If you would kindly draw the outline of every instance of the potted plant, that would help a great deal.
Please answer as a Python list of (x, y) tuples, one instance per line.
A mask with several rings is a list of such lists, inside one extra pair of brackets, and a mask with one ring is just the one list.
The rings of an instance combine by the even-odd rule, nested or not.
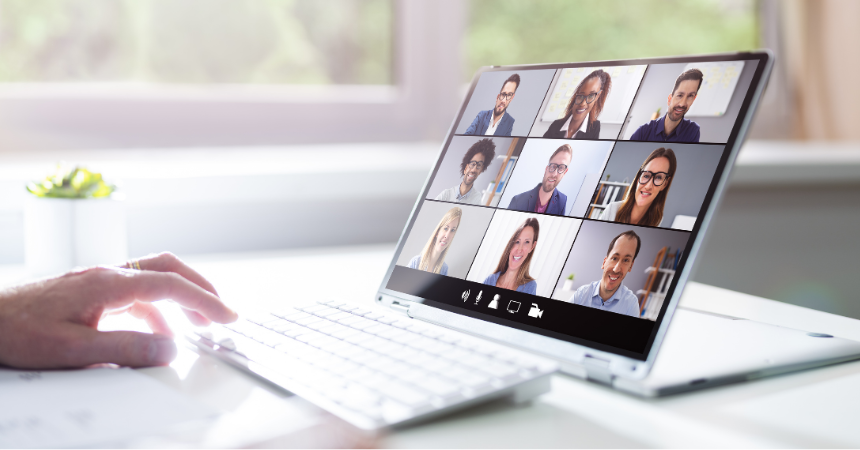
[(100, 173), (93, 173), (82, 167), (58, 167), (56, 171), (42, 180), (28, 183), (27, 189), (31, 194), (26, 201), (24, 218), (25, 232), (25, 263), (29, 273), (34, 277), (66, 271), (75, 267), (117, 262), (127, 260), (127, 241), (126, 218), (123, 202), (116, 193), (116, 187), (105, 182)]
[(575, 276), (572, 272), (564, 281), (563, 290), (571, 291), (574, 290), (574, 280)]

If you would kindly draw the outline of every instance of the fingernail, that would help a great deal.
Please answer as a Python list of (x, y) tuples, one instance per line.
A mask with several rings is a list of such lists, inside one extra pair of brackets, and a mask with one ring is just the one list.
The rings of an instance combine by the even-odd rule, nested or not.
[(151, 341), (149, 347), (149, 356), (150, 360), (153, 365), (162, 365), (170, 363), (176, 356), (177, 352), (177, 348), (173, 339), (165, 337), (157, 338)]

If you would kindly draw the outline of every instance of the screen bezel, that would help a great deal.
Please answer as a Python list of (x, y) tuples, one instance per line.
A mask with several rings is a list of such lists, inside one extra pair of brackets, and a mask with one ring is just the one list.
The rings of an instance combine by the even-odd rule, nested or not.
[[(523, 332), (561, 340), (574, 345), (584, 347), (589, 356), (622, 357), (623, 364), (612, 364), (618, 374), (638, 378), (645, 375), (648, 371), (638, 369), (644, 364), (647, 368), (652, 364), (681, 296), (684, 286), (695, 267), (696, 256), (702, 244), (713, 213), (718, 207), (732, 168), (769, 76), (772, 65), (773, 56), (767, 49), (753, 52), (730, 53), (690, 56), (589, 62), (483, 67), (475, 74), (461, 106), (448, 131), (446, 139), (441, 147), (434, 166), (427, 178), (397, 244), (394, 256), (378, 290), (377, 300), (387, 296), (407, 302), (415, 302), (456, 314), (519, 330)], [(440, 302), (394, 291), (386, 288), (392, 275), (399, 255), (416, 219), (419, 206), (426, 199), (431, 183), (440, 167), (444, 153), (455, 136), (455, 131), (463, 116), (481, 75), (493, 71), (556, 69), (565, 68), (667, 64), (722, 61), (754, 61), (758, 63), (720, 160), (700, 211), (701, 220), (697, 221), (690, 234), (685, 251), (679, 262), (677, 271), (669, 290), (643, 354), (638, 354), (592, 341), (543, 330), (536, 331), (530, 327), (517, 323), (513, 325), (497, 318), (454, 307)]]

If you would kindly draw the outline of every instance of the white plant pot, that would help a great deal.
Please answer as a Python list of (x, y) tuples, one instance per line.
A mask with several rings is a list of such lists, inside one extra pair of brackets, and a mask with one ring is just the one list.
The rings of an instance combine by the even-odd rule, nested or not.
[(562, 289), (568, 291), (573, 291), (574, 289), (574, 280), (566, 279), (565, 280)]
[(76, 267), (84, 267), (102, 264), (118, 264), (128, 259), (126, 219), (124, 201), (118, 198), (82, 199), (59, 199), (28, 196), (25, 206), (24, 222), (25, 230), (25, 262), (28, 273), (32, 276), (41, 276), (61, 273)]

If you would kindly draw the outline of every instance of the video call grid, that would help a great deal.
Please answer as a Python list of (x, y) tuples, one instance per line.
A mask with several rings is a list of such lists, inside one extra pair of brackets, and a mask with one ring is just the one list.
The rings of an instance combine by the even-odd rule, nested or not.
[[(638, 99), (644, 83), (645, 77), (652, 65), (647, 65), (642, 77), (636, 87), (636, 93), (625, 111), (625, 117), (629, 117), (637, 99)], [(606, 141), (615, 143), (622, 142), (643, 142), (654, 143), (654, 141), (645, 140), (639, 141), (621, 139), (621, 135), (623, 131), (623, 127), (614, 135), (615, 139), (575, 139), (569, 138), (565, 140), (574, 141)], [(547, 216), (559, 216), (565, 218), (579, 220), (583, 223), (588, 222), (595, 222), (608, 223), (606, 221), (590, 218), (585, 215), (568, 215), (548, 214), (544, 212), (539, 214)], [(528, 140), (553, 139), (560, 139), (539, 136), (518, 135), (510, 135), (510, 137), (522, 138), (524, 142), (520, 147), (521, 151)], [(580, 233), (583, 227), (580, 226), (572, 243), (567, 251), (567, 257), (565, 264), (572, 256), (572, 251), (575, 246)], [(497, 210), (506, 210), (498, 206), (482, 205), (469, 205), (472, 207), (487, 208), (493, 211), (489, 223), (494, 219)], [(600, 179), (602, 179), (607, 169), (606, 165), (616, 150), (614, 145), (608, 154), (602, 170)], [(516, 161), (513, 165), (506, 181), (510, 180), (518, 169), (519, 161)], [(711, 142), (699, 142), (700, 145), (724, 147), (725, 150), (725, 143)], [(668, 228), (660, 225), (655, 226), (645, 225), (635, 225), (635, 227), (650, 228), (658, 228), (663, 229)], [(529, 131), (536, 126), (539, 112), (536, 112)], [(502, 191), (498, 193), (500, 199), (504, 197), (509, 184), (507, 182)], [(553, 291), (553, 296), (558, 288), (559, 282), (563, 274), (559, 272), (556, 282), (556, 286)], [(471, 260), (469, 271), (470, 273), (477, 256), (477, 250)], [(458, 204), (455, 202), (447, 202), (443, 200), (437, 200), (429, 198), (425, 198), (425, 200), (454, 204)], [(544, 95), (547, 99), (552, 86), (548, 86)], [(692, 232), (686, 231), (681, 232), (689, 237)], [(452, 136), (472, 136), (474, 135), (456, 134)], [(486, 235), (483, 235), (481, 244), (477, 248), (482, 246)], [(499, 137), (494, 135), (483, 134), (477, 136), (488, 136)], [(451, 142), (449, 139), (448, 145), (444, 151), (447, 152)], [(666, 143), (677, 146), (679, 142)], [(597, 192), (595, 191), (592, 201), (596, 199)], [(734, 129), (730, 134), (734, 135)], [(563, 69), (556, 69), (560, 72)], [(466, 119), (461, 118), (461, 121)]]

